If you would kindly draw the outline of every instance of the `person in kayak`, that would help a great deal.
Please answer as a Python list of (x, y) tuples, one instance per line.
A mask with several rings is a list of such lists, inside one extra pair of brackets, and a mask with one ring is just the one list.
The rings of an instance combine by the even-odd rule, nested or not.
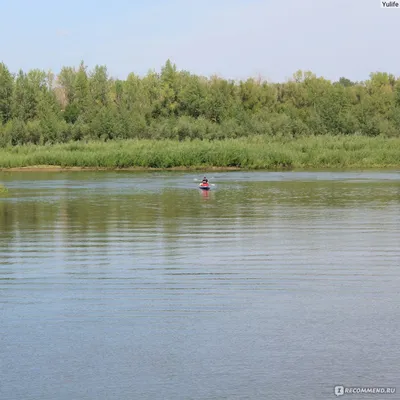
[(208, 186), (208, 179), (204, 176), (202, 181), (202, 185), (204, 186)]

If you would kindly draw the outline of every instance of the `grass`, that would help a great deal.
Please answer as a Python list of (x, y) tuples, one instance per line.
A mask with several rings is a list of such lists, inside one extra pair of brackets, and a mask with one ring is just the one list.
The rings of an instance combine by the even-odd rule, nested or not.
[(367, 168), (400, 167), (400, 138), (392, 138), (353, 136), (312, 136), (293, 139), (255, 137), (217, 141), (203, 141), (197, 140), (180, 142), (172, 140), (155, 141), (151, 140), (131, 140), (100, 142), (75, 142), (45, 146), (27, 145), (11, 147), (0, 149), (0, 169), (42, 166), (47, 166), (112, 169), (131, 168), (201, 168), (205, 167), (259, 169), (314, 168)]
[(8, 189), (4, 186), (0, 184), (0, 195), (3, 195), (8, 193)]

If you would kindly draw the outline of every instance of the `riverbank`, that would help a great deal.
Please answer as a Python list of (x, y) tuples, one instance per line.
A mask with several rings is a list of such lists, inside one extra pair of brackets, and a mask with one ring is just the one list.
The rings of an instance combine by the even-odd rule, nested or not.
[[(4, 168), (0, 168), (0, 171), (17, 172), (56, 172), (85, 171), (135, 171), (139, 172), (148, 171), (189, 171), (204, 170), (205, 166), (183, 167), (155, 168), (151, 167), (127, 167), (123, 168), (115, 167), (65, 167), (54, 165), (33, 165), (35, 166), (20, 167)], [(237, 171), (242, 170), (245, 168), (235, 167), (207, 167), (208, 170), (221, 171)]]
[(400, 138), (391, 138), (352, 136), (312, 136), (297, 139), (256, 137), (218, 141), (202, 141), (198, 140), (181, 142), (172, 140), (155, 141), (151, 140), (131, 140), (100, 142), (73, 142), (62, 144), (41, 146), (29, 145), (10, 147), (0, 149), (0, 169), (17, 171), (110, 170), (185, 170), (210, 169), (219, 170), (262, 169), (327, 168), (400, 168)]

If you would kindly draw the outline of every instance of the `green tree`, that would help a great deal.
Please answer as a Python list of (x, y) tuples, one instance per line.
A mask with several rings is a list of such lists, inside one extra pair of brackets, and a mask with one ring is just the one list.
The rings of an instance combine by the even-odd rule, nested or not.
[(100, 66), (96, 65), (93, 72), (90, 74), (89, 83), (89, 89), (92, 103), (96, 106), (101, 107), (107, 107), (110, 102), (110, 94), (111, 82), (109, 78), (106, 66)]
[(0, 145), (9, 144), (59, 142), (89, 138), (103, 140), (111, 140), (117, 138), (138, 138), (217, 139), (254, 135), (275, 135), (289, 138), (312, 134), (355, 134), (393, 136), (400, 135), (400, 79), (389, 73), (373, 72), (365, 82), (353, 82), (343, 77), (333, 83), (308, 71), (296, 71), (288, 82), (272, 83), (252, 78), (237, 82), (214, 76), (208, 78), (178, 70), (171, 60), (167, 60), (159, 73), (152, 70), (142, 77), (131, 72), (126, 79), (113, 80), (109, 75), (106, 66), (97, 65), (89, 72), (83, 60), (77, 68), (63, 67), (55, 79), (54, 73), (34, 69), (26, 73), (21, 70), (14, 76), (2, 62), (0, 66)]
[(11, 118), (12, 114), (12, 101), (14, 84), (14, 80), (12, 75), (4, 63), (0, 63), (0, 124), (5, 123)]
[(75, 90), (76, 72), (74, 68), (70, 67), (62, 67), (61, 71), (57, 77), (57, 82), (59, 90), (58, 89), (59, 96), (58, 94), (60, 104), (64, 108), (69, 104), (73, 102), (75, 95)]
[(87, 68), (82, 61), (76, 74), (73, 89), (74, 92), (72, 104), (76, 104), (75, 105), (79, 111), (79, 115), (83, 115), (87, 114), (89, 110), (88, 105), (89, 107), (89, 81), (87, 72)]

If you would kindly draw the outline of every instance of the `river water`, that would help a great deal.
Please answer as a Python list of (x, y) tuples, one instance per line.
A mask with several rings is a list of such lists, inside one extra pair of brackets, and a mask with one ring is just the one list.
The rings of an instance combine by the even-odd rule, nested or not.
[[(208, 177), (214, 185), (209, 193), (196, 188), (201, 174), (177, 172), (23, 172), (0, 173), (0, 182), (8, 187), (9, 194), (0, 198), (0, 400), (261, 399), (334, 399), (334, 385), (397, 387), (397, 394), (382, 397), (393, 399), (400, 395), (400, 171), (376, 172), (211, 172)], [(352, 394), (352, 400), (372, 397)]]

